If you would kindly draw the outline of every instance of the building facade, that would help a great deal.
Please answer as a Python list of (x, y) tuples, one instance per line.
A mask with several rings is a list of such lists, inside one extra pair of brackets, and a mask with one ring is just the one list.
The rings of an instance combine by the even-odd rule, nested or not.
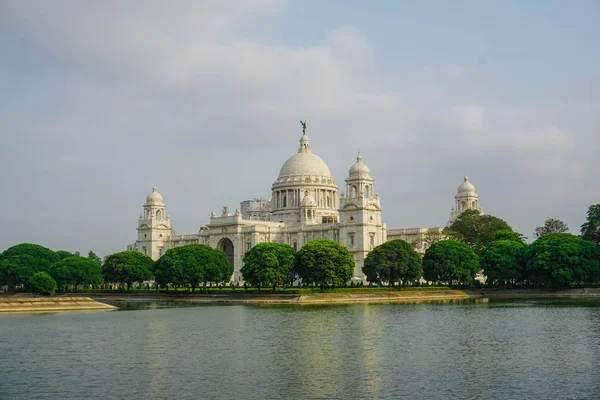
[[(327, 165), (320, 157), (313, 153), (308, 136), (303, 133), (297, 152), (284, 163), (271, 189), (271, 199), (254, 199), (241, 202), (240, 207), (232, 213), (226, 205), (219, 214), (211, 213), (210, 222), (194, 234), (172, 235), (170, 220), (166, 213), (166, 206), (155, 186), (147, 198), (138, 222), (138, 240), (127, 248), (143, 252), (156, 261), (170, 248), (195, 243), (203, 244), (223, 250), (234, 267), (233, 281), (242, 280), (241, 271), (244, 253), (261, 242), (275, 242), (288, 244), (297, 250), (312, 239), (327, 238), (346, 246), (355, 259), (354, 280), (364, 280), (362, 269), (366, 255), (375, 247), (389, 240), (402, 239), (412, 243), (418, 251), (424, 252), (423, 238), (428, 228), (416, 228), (388, 230), (382, 219), (382, 209), (379, 194), (375, 189), (375, 181), (359, 153), (346, 178), (344, 188), (341, 192)], [(456, 210), (451, 212), (451, 221), (467, 208), (478, 207), (478, 197), (473, 186), (465, 175), (465, 182), (460, 186), (456, 197)]]

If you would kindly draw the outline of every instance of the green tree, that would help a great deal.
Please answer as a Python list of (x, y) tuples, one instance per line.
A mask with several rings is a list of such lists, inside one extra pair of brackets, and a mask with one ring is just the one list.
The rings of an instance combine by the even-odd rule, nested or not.
[(281, 285), (293, 281), (294, 262), (295, 258), (295, 252), (293, 248), (287, 244), (275, 243), (260, 243), (252, 248), (245, 254), (244, 261), (244, 265), (240, 271), (243, 275), (243, 279), (252, 285), (260, 288), (262, 286), (271, 286), (275, 289), (276, 285)]
[(493, 242), (503, 240), (507, 240), (516, 241), (521, 243), (525, 243), (525, 241), (526, 237), (519, 233), (511, 230), (509, 229), (502, 229), (504, 230), (499, 230), (494, 232), (491, 238), (491, 242)]
[(352, 256), (345, 247), (329, 239), (316, 239), (309, 242), (305, 245), (296, 253), (295, 264), (294, 268), (297, 275), (306, 283), (314, 283), (321, 286), (331, 286), (342, 285), (346, 283), (352, 278), (355, 264)]
[(8, 286), (10, 292), (13, 290), (15, 286), (24, 285), (26, 286), (31, 276), (35, 273), (39, 271), (39, 260), (27, 254), (20, 254), (0, 259), (0, 284)]
[(488, 284), (498, 284), (506, 287), (513, 286), (517, 283), (525, 280), (525, 252), (527, 247), (522, 241), (505, 239), (491, 242), (482, 252), (480, 259), (480, 263)]
[(209, 258), (209, 262), (206, 263), (204, 270), (204, 282), (223, 282), (230, 281), (234, 270), (233, 265), (229, 261), (225, 252), (219, 249), (212, 249), (213, 251)]
[(502, 219), (489, 215), (483, 215), (477, 210), (466, 210), (460, 214), (452, 224), (443, 231), (447, 237), (453, 240), (459, 241), (468, 245), (474, 250), (476, 254), (480, 254), (487, 244), (491, 242), (495, 232), (501, 230), (512, 230), (512, 228)]
[(600, 278), (600, 249), (594, 243), (568, 233), (552, 233), (541, 237), (528, 246), (526, 253), (526, 271), (530, 282), (535, 285), (552, 288), (565, 288), (575, 283), (582, 283), (597, 282)]
[(90, 250), (87, 258), (95, 262), (100, 265), (102, 265), (102, 259), (98, 256), (92, 251)]
[(69, 285), (94, 284), (98, 284), (103, 283), (102, 272), (102, 267), (89, 259), (84, 257), (74, 255), (59, 261), (51, 265), (49, 272), (56, 282), (59, 289), (66, 291)]
[(600, 246), (600, 203), (595, 205), (591, 205), (588, 209), (586, 222), (581, 226), (581, 237), (586, 240), (590, 241), (594, 243), (598, 246)]
[(31, 276), (28, 287), (30, 292), (35, 294), (39, 294), (49, 296), (53, 296), (57, 288), (56, 282), (48, 273), (44, 272), (37, 272)]
[[(130, 290), (132, 282), (143, 282), (141, 281), (152, 279), (152, 271), (154, 264), (153, 260), (149, 257), (141, 252), (130, 250), (126, 250), (107, 256), (102, 267), (102, 273), (105, 281), (115, 283), (124, 283)], [(87, 259), (96, 264), (98, 261), (88, 255)], [(90, 251), (91, 255), (96, 255)]]
[(60, 258), (61, 260), (66, 258), (69, 257), (73, 256), (74, 254), (68, 251), (64, 250), (58, 250), (56, 252)]
[(36, 261), (37, 266), (36, 267), (38, 271), (47, 270), (51, 264), (60, 260), (59, 254), (45, 247), (35, 244), (23, 243), (11, 247), (5, 250), (0, 257), (0, 259), (5, 259), (14, 256), (27, 255), (33, 257)]
[(393, 286), (398, 281), (405, 283), (411, 281), (415, 281), (421, 278), (422, 274), (422, 265), (421, 258), (418, 253), (414, 250), (410, 244), (403, 240), (394, 240), (384, 243), (376, 247), (367, 255), (362, 271), (370, 282), (385, 281), (389, 282)]
[(205, 245), (195, 244), (171, 248), (154, 264), (154, 270), (155, 280), (159, 285), (166, 286), (170, 283), (176, 286), (186, 285), (191, 287), (193, 292), (200, 282), (221, 282), (229, 280), (233, 271), (233, 267), (229, 262), (224, 252), (217, 250)]
[(569, 229), (567, 224), (560, 220), (551, 218), (547, 218), (543, 226), (536, 227), (534, 234), (535, 238), (539, 238), (545, 235), (553, 233), (561, 233), (568, 232)]
[(480, 269), (478, 256), (474, 252), (468, 245), (452, 240), (443, 240), (434, 244), (426, 250), (423, 260), (423, 265), (424, 279), (431, 281), (435, 281), (446, 282), (450, 284), (456, 281), (460, 284), (469, 284), (473, 282), (475, 276)]

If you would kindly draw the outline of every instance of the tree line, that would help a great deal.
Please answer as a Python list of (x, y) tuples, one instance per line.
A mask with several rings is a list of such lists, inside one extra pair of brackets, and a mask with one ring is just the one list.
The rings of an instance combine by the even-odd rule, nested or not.
[(154, 279), (156, 284), (165, 288), (181, 286), (195, 288), (200, 283), (229, 281), (233, 268), (222, 251), (204, 245), (196, 244), (169, 249), (156, 263), (149, 257), (137, 251), (129, 250), (108, 255), (103, 261), (92, 251), (85, 257), (62, 250), (57, 251), (35, 244), (24, 243), (9, 248), (0, 254), (0, 285), (7, 285), (9, 290), (19, 287), (30, 292), (48, 295), (53, 295), (56, 290), (66, 292), (81, 285), (116, 284), (128, 289), (136, 282), (142, 282)]
[[(524, 236), (515, 231), (502, 219), (473, 210), (465, 211), (448, 227), (428, 236), (429, 246), (422, 256), (414, 250), (412, 245), (402, 240), (389, 241), (377, 247), (367, 255), (362, 270), (369, 282), (396, 285), (415, 285), (422, 280), (449, 285), (472, 285), (478, 273), (482, 272), (487, 278), (486, 284), (503, 287), (530, 287), (563, 288), (579, 284), (600, 283), (600, 204), (590, 206), (579, 236), (566, 233), (568, 227), (561, 220), (549, 219), (535, 230), (536, 241), (526, 244)], [(87, 257), (61, 250), (55, 252), (42, 246), (26, 243), (11, 247), (0, 254), (0, 284), (12, 287), (21, 286), (32, 292), (51, 294), (56, 290), (65, 291), (80, 285), (118, 284), (130, 289), (133, 283), (154, 280), (160, 287), (186, 287), (193, 291), (201, 285), (228, 282), (234, 270), (223, 251), (203, 245), (195, 244), (168, 249), (157, 262), (137, 251), (123, 251), (107, 256), (103, 261), (90, 250)], [(324, 288), (348, 284), (354, 274), (354, 259), (346, 248), (329, 239), (317, 239), (309, 242), (296, 252), (290, 245), (278, 243), (260, 243), (246, 253), (241, 271), (244, 281), (255, 287), (272, 287), (299, 282), (305, 285), (316, 285)]]
[[(537, 287), (557, 289), (575, 285), (600, 283), (600, 204), (589, 207), (586, 222), (582, 225), (580, 237), (567, 233), (568, 227), (564, 222), (550, 218), (533, 232), (536, 240), (528, 246), (523, 235), (515, 231), (502, 219), (473, 210), (463, 212), (450, 226), (427, 235), (428, 247), (423, 256), (414, 250), (414, 246), (402, 240), (393, 240), (376, 247), (367, 255), (362, 270), (369, 282), (396, 285), (418, 285), (422, 280), (445, 285), (473, 285), (479, 273), (488, 278), (485, 284), (502, 287)], [(329, 286), (346, 284), (351, 277), (354, 263), (347, 249), (327, 239), (319, 239), (308, 243), (297, 252), (287, 245), (275, 243), (263, 243), (254, 247), (246, 254), (241, 272), (245, 280), (256, 286), (276, 286), (299, 279), (306, 284)]]

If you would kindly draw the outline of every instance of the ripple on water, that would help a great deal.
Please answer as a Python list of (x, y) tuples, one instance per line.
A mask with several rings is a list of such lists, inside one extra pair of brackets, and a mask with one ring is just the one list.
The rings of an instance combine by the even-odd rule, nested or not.
[(487, 303), (409, 304), (256, 307), (243, 305), (165, 308), (141, 304), (127, 312), (0, 316), (0, 353), (3, 359), (0, 375), (0, 398), (17, 399), (192, 398), (215, 398), (234, 397), (238, 399), (310, 398), (419, 399), (448, 398), (483, 399), (564, 398), (599, 398), (600, 380), (596, 377), (600, 366), (600, 303), (533, 301), (491, 301)]

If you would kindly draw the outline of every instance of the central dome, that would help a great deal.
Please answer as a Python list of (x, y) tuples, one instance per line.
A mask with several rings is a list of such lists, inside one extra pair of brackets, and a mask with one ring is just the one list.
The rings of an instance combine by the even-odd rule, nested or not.
[(300, 140), (300, 146), (297, 153), (291, 157), (285, 162), (280, 170), (278, 181), (281, 181), (282, 178), (297, 178), (303, 176), (312, 176), (325, 177), (332, 180), (331, 173), (326, 163), (318, 156), (312, 153), (308, 136), (304, 133)]
[(280, 170), (279, 177), (296, 176), (300, 175), (321, 176), (325, 176), (330, 177), (331, 175), (330, 171), (326, 163), (318, 156), (310, 152), (302, 152), (294, 155), (285, 162)]

